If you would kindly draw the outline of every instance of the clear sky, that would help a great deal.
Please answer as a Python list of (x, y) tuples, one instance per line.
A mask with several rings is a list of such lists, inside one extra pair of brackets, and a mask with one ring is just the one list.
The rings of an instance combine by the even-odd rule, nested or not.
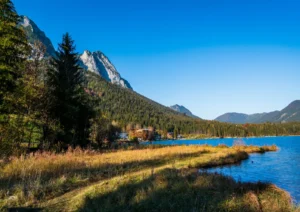
[(100, 50), (108, 56), (122, 76), (130, 82), (135, 91), (164, 105), (169, 106), (175, 104), (184, 105), (195, 114), (206, 119), (213, 119), (226, 112), (241, 112), (248, 113), (267, 112), (281, 109), (292, 101), (300, 98), (300, 1), (295, 0), (165, 0), (34, 0), (13, 0), (19, 14), (25, 15), (32, 19), (47, 35), (56, 47), (63, 33), (70, 32), (76, 43), (78, 53), (86, 49), (93, 51)]

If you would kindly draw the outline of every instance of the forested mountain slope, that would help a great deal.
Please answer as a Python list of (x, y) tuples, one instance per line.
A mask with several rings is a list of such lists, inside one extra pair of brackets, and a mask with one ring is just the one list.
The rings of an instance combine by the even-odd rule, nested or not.
[(91, 72), (87, 72), (87, 78), (88, 86), (92, 92), (96, 95), (100, 96), (100, 107), (103, 112), (110, 119), (118, 121), (121, 126), (124, 127), (128, 124), (138, 124), (142, 127), (152, 126), (160, 129), (169, 130), (173, 130), (175, 126), (185, 125), (186, 129), (193, 126), (193, 123), (204, 123), (202, 120), (190, 117), (175, 111), (168, 107), (164, 106), (145, 97), (131, 90), (122, 88), (122, 87), (112, 84), (108, 83), (101, 77)]
[[(248, 126), (222, 123), (215, 121), (207, 121), (191, 117), (175, 111), (151, 100), (127, 88), (131, 88), (130, 84), (122, 78), (108, 58), (104, 56), (101, 52), (94, 53), (86, 51), (85, 54), (94, 56), (92, 57), (84, 57), (81, 54), (81, 67), (91, 71), (86, 71), (87, 81), (89, 90), (86, 91), (94, 95), (99, 96), (100, 101), (97, 105), (102, 112), (109, 120), (117, 122), (119, 126), (124, 129), (129, 125), (132, 127), (146, 127), (150, 126), (165, 132), (177, 130), (180, 133), (191, 134), (203, 134), (206, 136), (212, 136), (223, 137), (228, 136), (269, 135), (296, 134), (300, 131), (297, 124), (275, 125), (271, 124), (255, 125)], [(28, 18), (24, 16), (20, 25), (24, 27), (28, 37), (28, 41), (32, 44), (37, 40), (41, 41), (47, 48), (47, 55), (53, 55), (53, 46), (49, 38)], [(292, 120), (299, 116), (294, 112), (288, 116)], [(298, 108), (293, 106), (292, 108)]]
[(179, 133), (186, 134), (202, 134), (206, 136), (226, 137), (230, 136), (235, 137), (248, 136), (277, 135), (298, 134), (300, 131), (300, 124), (296, 123), (276, 124), (272, 123), (256, 124), (247, 124), (247, 125), (223, 123), (215, 121), (202, 120), (198, 118), (194, 118), (184, 115), (151, 100), (131, 90), (109, 83), (99, 76), (91, 72), (87, 72), (88, 90), (91, 94), (100, 98), (100, 101), (98, 105), (104, 115), (109, 119), (116, 122), (121, 127), (125, 130), (128, 125), (132, 127), (139, 125), (139, 127), (146, 127), (150, 126), (163, 131), (173, 131), (177, 129)]
[(176, 111), (191, 117), (198, 118), (200, 117), (195, 116), (190, 110), (183, 106), (176, 104), (172, 106), (169, 107), (172, 109)]

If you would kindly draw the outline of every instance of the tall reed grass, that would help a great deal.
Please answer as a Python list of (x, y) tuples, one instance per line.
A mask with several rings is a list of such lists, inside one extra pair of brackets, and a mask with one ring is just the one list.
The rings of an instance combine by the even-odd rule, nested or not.
[(278, 148), (274, 146), (257, 147), (253, 146), (247, 146), (229, 147), (222, 145), (215, 147), (207, 145), (201, 146), (175, 146), (145, 147), (126, 150), (99, 152), (88, 150), (83, 150), (79, 148), (73, 149), (69, 149), (66, 153), (57, 154), (49, 152), (39, 152), (32, 154), (11, 158), (0, 166), (0, 208), (38, 205), (56, 198), (61, 195), (69, 193), (77, 188), (88, 187), (96, 183), (105, 181), (109, 182), (116, 177), (120, 177), (133, 174), (143, 175), (147, 172), (157, 170), (163, 170), (169, 168), (175, 169), (208, 167), (236, 163), (248, 157), (248, 153), (270, 151), (274, 151)]

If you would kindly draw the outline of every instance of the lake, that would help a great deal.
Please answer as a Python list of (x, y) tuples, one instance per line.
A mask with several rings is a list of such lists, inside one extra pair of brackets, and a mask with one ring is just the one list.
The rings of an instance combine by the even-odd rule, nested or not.
[[(264, 154), (251, 154), (249, 159), (243, 161), (239, 164), (208, 169), (207, 172), (216, 172), (231, 176), (238, 181), (247, 182), (255, 182), (259, 181), (264, 182), (270, 182), (287, 191), (291, 194), (295, 203), (300, 204), (300, 136), (288, 136), (286, 137), (275, 137), (253, 138), (243, 138), (244, 143), (247, 145), (257, 145), (259, 146), (276, 144), (280, 149), (276, 152), (268, 152)], [(196, 145), (207, 144), (215, 146), (219, 144), (225, 144), (231, 147), (236, 138), (226, 138), (224, 139), (216, 139), (194, 140), (179, 140), (159, 141), (153, 142), (154, 144), (171, 145)]]

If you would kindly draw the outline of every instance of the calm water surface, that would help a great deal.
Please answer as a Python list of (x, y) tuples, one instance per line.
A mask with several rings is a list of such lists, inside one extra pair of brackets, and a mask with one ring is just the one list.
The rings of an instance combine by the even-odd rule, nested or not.
[[(269, 145), (276, 144), (280, 149), (276, 152), (268, 152), (264, 154), (251, 154), (249, 159), (242, 161), (241, 164), (208, 169), (209, 172), (216, 172), (231, 176), (235, 179), (244, 182), (258, 182), (256, 181), (269, 182), (275, 184), (279, 187), (289, 192), (298, 205), (300, 202), (300, 136), (292, 136), (290, 137), (277, 137), (255, 138), (244, 138), (243, 141), (248, 145)], [(217, 145), (221, 143), (231, 146), (236, 138), (227, 138), (225, 139), (217, 139), (195, 140), (158, 141), (154, 144), (173, 145), (195, 145), (204, 144)]]

